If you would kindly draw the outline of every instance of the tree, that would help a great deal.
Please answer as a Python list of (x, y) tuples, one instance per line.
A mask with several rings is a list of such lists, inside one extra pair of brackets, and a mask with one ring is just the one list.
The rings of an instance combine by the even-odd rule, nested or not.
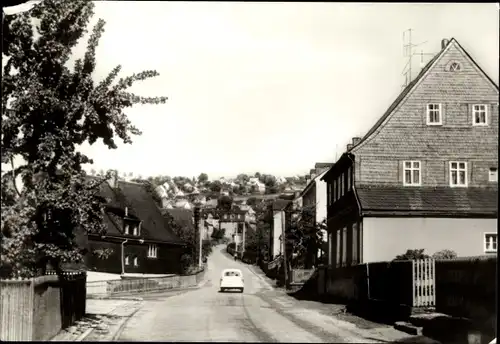
[(222, 183), (220, 181), (216, 180), (210, 183), (209, 188), (212, 192), (220, 192), (222, 189)]
[(201, 173), (198, 178), (198, 182), (202, 184), (207, 182), (208, 180), (208, 175), (205, 173)]
[[(67, 66), (72, 50), (86, 31), (87, 25), (93, 14), (94, 2), (82, 0), (45, 0), (24, 13), (5, 17), (3, 24), (3, 50), (5, 63), (2, 81), (2, 125), (1, 132), (2, 148), (1, 155), (2, 163), (10, 163), (13, 180), (19, 175), (23, 181), (23, 189), (19, 190), (15, 185), (16, 198), (13, 203), (6, 203), (2, 197), (1, 278), (30, 277), (43, 272), (49, 263), (60, 273), (63, 263), (81, 261), (83, 252), (76, 241), (76, 231), (101, 233), (105, 230), (102, 219), (103, 200), (98, 195), (99, 184), (103, 182), (102, 178), (88, 182), (81, 165), (94, 162), (88, 157), (76, 150), (83, 143), (92, 144), (101, 139), (109, 149), (117, 149), (116, 138), (128, 144), (132, 143), (131, 136), (142, 133), (131, 124), (123, 110), (135, 104), (156, 104), (166, 102), (166, 97), (141, 97), (126, 91), (135, 82), (158, 76), (157, 71), (146, 71), (123, 78), (113, 84), (120, 71), (120, 66), (115, 67), (105, 79), (96, 84), (92, 78), (96, 63), (95, 52), (106, 22), (98, 20), (90, 36), (84, 57), (76, 60), (73, 70)], [(15, 169), (13, 162), (16, 157), (24, 161)]]
[(230, 211), (232, 208), (233, 203), (233, 199), (229, 196), (223, 195), (225, 196), (221, 196), (218, 200), (218, 203), (217, 208), (222, 209), (220, 210)]
[(250, 177), (246, 174), (238, 174), (236, 178), (237, 181), (241, 183), (246, 183), (248, 182)]
[(321, 248), (322, 244), (323, 231), (327, 229), (326, 222), (316, 223), (314, 210), (315, 204), (307, 207), (296, 207), (286, 210), (290, 219), (290, 223), (285, 232), (287, 260), (289, 266), (287, 267), (290, 271), (292, 266), (310, 268), (316, 264), (317, 252)]
[(246, 202), (247, 205), (251, 206), (255, 206), (257, 203), (257, 198), (253, 197), (249, 197)]
[(430, 257), (426, 254), (424, 252), (425, 249), (408, 249), (405, 254), (397, 255), (395, 259), (395, 261), (404, 260), (416, 260), (429, 258)]
[(448, 259), (452, 259), (457, 258), (457, 254), (455, 251), (447, 249), (444, 249), (433, 254), (431, 258), (443, 260)]

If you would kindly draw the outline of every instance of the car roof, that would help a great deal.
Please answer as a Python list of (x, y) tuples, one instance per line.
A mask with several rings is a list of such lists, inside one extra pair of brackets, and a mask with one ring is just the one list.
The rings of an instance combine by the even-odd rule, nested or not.
[(228, 269), (224, 269), (222, 272), (222, 273), (229, 272), (237, 272), (242, 273), (240, 269), (232, 268)]

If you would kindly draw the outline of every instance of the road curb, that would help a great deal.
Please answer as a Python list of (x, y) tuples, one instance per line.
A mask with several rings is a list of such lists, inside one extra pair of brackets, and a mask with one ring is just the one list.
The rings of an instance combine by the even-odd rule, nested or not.
[(247, 265), (247, 268), (256, 276), (269, 288), (271, 289), (269, 290), (273, 290), (275, 289), (269, 282), (264, 279), (264, 277), (257, 273), (254, 269), (252, 265)]
[(80, 342), (84, 340), (84, 339), (90, 335), (90, 333), (95, 329), (91, 327), (89, 328), (81, 335), (74, 341), (76, 342)]
[(111, 341), (117, 341), (117, 340), (123, 331), (125, 326), (130, 319), (143, 307), (141, 306), (140, 306), (128, 316), (124, 319), (124, 320), (120, 325), (118, 329), (112, 337)]

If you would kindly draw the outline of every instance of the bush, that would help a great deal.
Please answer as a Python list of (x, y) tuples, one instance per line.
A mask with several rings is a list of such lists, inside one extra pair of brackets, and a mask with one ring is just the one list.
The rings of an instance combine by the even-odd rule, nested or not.
[(424, 249), (407, 249), (406, 253), (396, 256), (395, 261), (404, 260), (416, 260), (429, 258), (428, 254), (424, 254)]
[(440, 260), (447, 259), (452, 259), (457, 258), (457, 254), (455, 251), (447, 249), (444, 249), (433, 254), (432, 257), (435, 259), (442, 259)]

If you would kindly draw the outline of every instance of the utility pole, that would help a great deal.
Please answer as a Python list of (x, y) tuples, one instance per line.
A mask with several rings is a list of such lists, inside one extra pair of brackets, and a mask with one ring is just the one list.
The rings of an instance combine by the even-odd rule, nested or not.
[(245, 251), (245, 238), (246, 228), (246, 224), (247, 223), (243, 222), (242, 235), (242, 257)]

